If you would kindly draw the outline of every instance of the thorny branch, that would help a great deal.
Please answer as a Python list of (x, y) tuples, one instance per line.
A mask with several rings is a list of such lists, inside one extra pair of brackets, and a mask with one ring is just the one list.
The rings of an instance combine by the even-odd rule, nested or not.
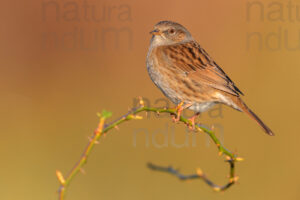
[[(93, 148), (103, 134), (109, 131), (114, 128), (118, 128), (118, 125), (130, 120), (135, 119), (142, 119), (142, 116), (137, 115), (138, 113), (145, 112), (163, 113), (167, 113), (173, 116), (177, 116), (177, 109), (157, 108), (152, 108), (144, 106), (144, 101), (140, 97), (140, 106), (132, 109), (127, 113), (111, 123), (105, 124), (106, 119), (111, 116), (111, 112), (104, 111), (98, 115), (100, 119), (98, 126), (89, 140), (89, 141), (80, 158), (67, 175), (68, 176), (64, 176), (59, 170), (56, 171), (56, 175), (60, 184), (58, 192), (59, 196), (59, 200), (64, 200), (66, 190), (73, 178), (78, 172), (83, 171), (82, 168), (86, 163), (88, 157), (92, 151)], [(237, 181), (238, 177), (235, 176), (235, 162), (243, 160), (232, 153), (223, 146), (219, 140), (212, 131), (203, 126), (196, 124), (195, 129), (200, 132), (204, 132), (209, 135), (216, 145), (218, 149), (220, 155), (224, 154), (226, 157), (226, 161), (229, 165), (230, 169), (229, 177), (229, 181), (224, 185), (218, 185), (213, 182), (203, 173), (201, 169), (197, 169), (195, 174), (188, 175), (184, 175), (180, 173), (172, 167), (165, 167), (159, 166), (149, 163), (148, 166), (150, 169), (163, 172), (166, 172), (175, 176), (182, 180), (201, 179), (216, 191), (223, 191), (227, 189), (231, 186)], [(182, 122), (188, 126), (192, 126), (192, 122), (188, 119), (181, 116), (180, 117), (179, 121)]]

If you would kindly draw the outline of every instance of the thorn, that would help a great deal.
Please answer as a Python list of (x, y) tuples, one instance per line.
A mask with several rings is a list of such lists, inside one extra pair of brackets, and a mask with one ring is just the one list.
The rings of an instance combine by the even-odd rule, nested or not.
[(196, 171), (197, 175), (201, 177), (203, 176), (203, 171), (199, 168), (197, 168)]
[(139, 96), (139, 104), (143, 107), (145, 107), (144, 102), (141, 96)]
[(234, 180), (236, 183), (239, 179), (239, 177), (237, 176), (236, 177), (235, 175)]
[(221, 188), (216, 186), (212, 188), (214, 189), (213, 190), (218, 192), (222, 189)]
[(139, 115), (135, 115), (131, 117), (134, 119), (143, 119), (143, 117)]
[[(92, 140), (92, 139), (89, 135), (88, 138), (89, 142), (93, 141)], [(95, 133), (96, 135), (96, 130)]]
[(231, 183), (236, 182), (237, 182), (239, 178), (240, 177), (236, 176), (232, 178), (231, 178), (229, 182)]
[(56, 170), (56, 175), (58, 179), (61, 184), (61, 185), (65, 185), (65, 180), (62, 174), (59, 170)]
[(220, 156), (223, 155), (223, 151), (219, 151), (218, 155)]
[(134, 115), (130, 114), (125, 118), (128, 119), (133, 119), (134, 117)]
[(236, 161), (244, 161), (244, 158), (240, 157), (235, 158)]
[(227, 156), (225, 157), (227, 161), (231, 161), (233, 159), (231, 157)]
[(95, 144), (99, 144), (99, 141), (96, 140), (94, 143)]
[(82, 168), (79, 169), (81, 173), (85, 175), (86, 173), (84, 169)]
[(119, 131), (119, 127), (116, 125), (114, 128)]
[(203, 133), (204, 132), (198, 125), (196, 126), (195, 126), (198, 131)]

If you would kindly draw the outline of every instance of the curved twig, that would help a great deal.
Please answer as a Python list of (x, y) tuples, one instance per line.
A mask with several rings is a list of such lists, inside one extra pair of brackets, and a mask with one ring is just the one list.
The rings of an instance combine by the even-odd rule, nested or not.
[[(68, 174), (68, 175), (64, 177), (61, 172), (57, 170), (56, 174), (60, 184), (59, 191), (58, 189), (59, 196), (59, 200), (63, 200), (65, 195), (66, 190), (73, 178), (78, 172), (82, 171), (82, 167), (86, 164), (87, 159), (91, 152), (95, 144), (97, 144), (101, 136), (109, 131), (114, 128), (117, 128), (119, 124), (120, 124), (133, 119), (142, 119), (142, 117), (136, 114), (143, 112), (168, 113), (171, 115), (177, 116), (177, 109), (157, 108), (152, 108), (144, 106), (142, 99), (140, 102), (140, 106), (131, 110), (126, 114), (122, 116), (116, 120), (108, 124), (105, 124), (106, 119), (110, 117), (111, 113), (104, 110), (101, 115), (99, 113), (100, 121), (97, 128), (94, 132), (89, 141), (80, 158)], [(202, 179), (210, 186), (215, 190), (220, 191), (228, 189), (232, 185), (236, 182), (237, 178), (235, 175), (235, 162), (243, 159), (239, 158), (224, 147), (212, 131), (200, 125), (197, 125), (195, 130), (204, 132), (209, 135), (216, 145), (219, 151), (219, 154), (225, 154), (228, 162), (230, 166), (230, 172), (229, 179), (228, 183), (223, 186), (218, 186), (208, 179), (200, 169), (197, 170), (196, 174), (188, 175), (182, 175), (176, 170), (171, 167), (162, 167), (151, 164), (147, 164), (150, 169), (166, 172), (172, 174), (176, 176), (182, 180), (193, 179)], [(181, 115), (179, 120), (189, 126), (192, 126), (192, 122), (186, 118)]]
[(221, 186), (216, 184), (209, 179), (208, 178), (202, 171), (199, 167), (196, 172), (197, 173), (186, 175), (185, 175), (179, 172), (179, 170), (177, 170), (170, 166), (168, 167), (164, 167), (160, 166), (150, 163), (147, 164), (148, 168), (149, 168), (152, 170), (164, 172), (168, 173), (175, 176), (181, 180), (184, 181), (186, 180), (201, 179), (207, 184), (211, 187), (216, 191), (223, 191), (227, 189), (235, 183), (238, 179), (238, 177), (235, 177), (235, 164), (234, 160), (230, 160), (232, 159), (226, 161), (230, 164), (230, 177), (231, 177), (227, 183), (225, 185)]

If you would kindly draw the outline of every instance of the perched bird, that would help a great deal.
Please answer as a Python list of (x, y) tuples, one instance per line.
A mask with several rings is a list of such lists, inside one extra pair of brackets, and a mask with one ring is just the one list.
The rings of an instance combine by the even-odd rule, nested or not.
[(196, 115), (191, 118), (193, 124), (198, 113), (205, 111), (214, 105), (220, 103), (227, 105), (235, 109), (246, 113), (260, 125), (268, 135), (274, 135), (272, 131), (264, 124), (260, 118), (250, 110), (240, 97), (243, 93), (238, 89), (234, 83), (199, 44), (195, 41), (190, 33), (186, 28), (179, 24), (171, 21), (161, 21), (155, 25), (154, 30), (150, 32), (152, 35), (151, 42), (147, 56), (147, 70), (152, 80), (159, 89), (174, 103), (178, 105), (178, 109), (177, 120), (178, 120), (183, 109), (189, 109), (195, 111)]

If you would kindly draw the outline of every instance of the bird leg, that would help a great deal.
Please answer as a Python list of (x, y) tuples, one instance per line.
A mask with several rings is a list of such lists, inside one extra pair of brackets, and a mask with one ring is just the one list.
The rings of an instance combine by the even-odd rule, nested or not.
[(190, 118), (187, 120), (190, 120), (192, 124), (192, 128), (191, 126), (192, 130), (195, 130), (195, 120), (200, 114), (200, 112), (198, 112)]
[(177, 116), (178, 117), (174, 118), (173, 119), (174, 122), (178, 122), (180, 119), (181, 114), (183, 110), (193, 105), (190, 103), (184, 105), (184, 102), (180, 102), (177, 106), (176, 108), (177, 112)]

